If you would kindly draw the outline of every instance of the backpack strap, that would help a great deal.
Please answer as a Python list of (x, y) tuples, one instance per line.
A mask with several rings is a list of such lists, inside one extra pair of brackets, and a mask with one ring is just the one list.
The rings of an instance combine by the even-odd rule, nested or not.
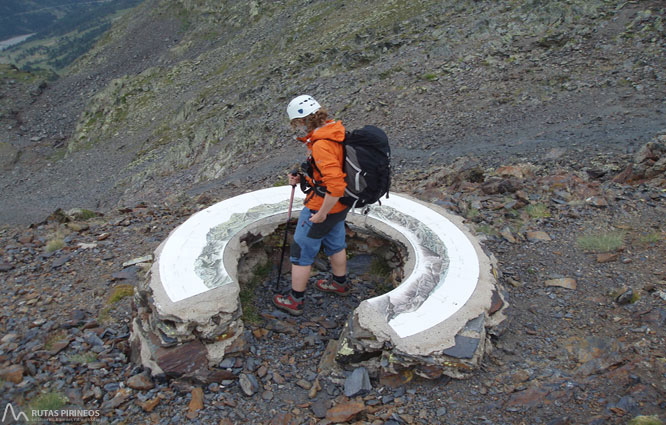
[[(306, 194), (312, 191), (318, 196), (325, 197), (327, 193), (330, 194), (326, 187), (322, 183), (324, 182), (317, 181), (314, 177), (314, 171), (316, 170), (319, 175), (322, 176), (321, 170), (317, 166), (312, 152), (308, 157), (306, 162), (304, 162), (301, 166), (313, 182), (312, 186), (308, 185), (307, 182), (301, 181), (301, 190)], [(313, 146), (318, 140), (328, 140), (335, 143), (341, 143), (328, 139), (319, 139), (312, 142)], [(307, 188), (304, 190), (303, 188)], [(344, 155), (343, 160), (344, 162)]]

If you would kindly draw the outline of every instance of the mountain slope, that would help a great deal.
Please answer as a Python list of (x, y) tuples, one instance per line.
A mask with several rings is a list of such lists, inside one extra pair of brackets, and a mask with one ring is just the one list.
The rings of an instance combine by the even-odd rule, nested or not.
[(27, 41), (12, 46), (0, 52), (0, 63), (11, 63), (25, 70), (36, 69), (47, 69), (59, 71), (68, 65), (83, 53), (89, 50), (95, 43), (110, 27), (113, 20), (119, 18), (123, 11), (137, 5), (141, 0), (58, 1), (50, 0), (19, 2), (11, 0), (0, 6), (0, 40), (21, 35), (31, 35)]
[(61, 35), (69, 32), (76, 27), (83, 29), (98, 17), (111, 11), (129, 7), (136, 5), (139, 0), (117, 0), (113, 1), (105, 0), (92, 1), (86, 0), (4, 0), (0, 6), (0, 40), (31, 33), (37, 33), (41, 36), (52, 35)]
[[(66, 158), (52, 163), (64, 181), (78, 181), (76, 200), (102, 208), (149, 199), (167, 199), (211, 189), (237, 191), (234, 185), (257, 187), (271, 183), (296, 162), (300, 148), (290, 140), (284, 107), (291, 97), (305, 92), (314, 95), (350, 127), (373, 123), (386, 128), (396, 150), (396, 171), (446, 161), (464, 154), (481, 154), (491, 161), (514, 154), (533, 156), (551, 144), (620, 150), (628, 142), (637, 144), (647, 140), (664, 125), (663, 113), (656, 107), (664, 96), (664, 11), (659, 2), (582, 1), (520, 2), (462, 1), (385, 1), (357, 2), (331, 1), (235, 2), (148, 0), (124, 21), (116, 23), (103, 41), (71, 67), (68, 76), (51, 87), (23, 114), (40, 129), (40, 114), (50, 96), (68, 111), (60, 122), (42, 120), (44, 154), (54, 153), (46, 145), (58, 137), (67, 139)], [(18, 149), (33, 148), (31, 128), (16, 137)], [(24, 196), (26, 187), (7, 181), (4, 186), (13, 197)], [(72, 190), (55, 184), (54, 191), (66, 204)], [(81, 186), (90, 180), (89, 171), (97, 181), (90, 189)]]

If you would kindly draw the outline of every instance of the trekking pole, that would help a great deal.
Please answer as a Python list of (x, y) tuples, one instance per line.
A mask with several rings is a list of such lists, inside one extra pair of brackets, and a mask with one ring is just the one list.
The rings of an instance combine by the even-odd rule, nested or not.
[[(287, 240), (289, 223), (291, 218), (292, 208), (294, 196), (295, 192), (296, 184), (293, 184), (289, 203), (288, 214), (286, 223), (281, 253), (279, 260), (278, 273), (275, 286), (275, 292), (278, 292), (281, 278), (283, 261)], [(292, 177), (298, 175), (298, 169), (291, 172)]]

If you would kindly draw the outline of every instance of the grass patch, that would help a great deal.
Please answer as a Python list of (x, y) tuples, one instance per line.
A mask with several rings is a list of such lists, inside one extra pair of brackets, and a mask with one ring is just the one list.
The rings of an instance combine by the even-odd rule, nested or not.
[(382, 277), (383, 278), (387, 278), (391, 273), (391, 268), (386, 260), (382, 257), (374, 255), (371, 262), (370, 267), (370, 273), (374, 276)]
[(110, 307), (106, 307), (101, 310), (100, 311), (97, 318), (98, 323), (103, 324), (107, 324), (111, 322), (111, 317), (110, 313), (111, 309)]
[(287, 185), (288, 183), (288, 181), (286, 177), (281, 177), (277, 179), (276, 180), (273, 184), (273, 187), (277, 187)]
[(481, 233), (490, 236), (500, 236), (499, 232), (491, 226), (487, 224), (478, 224), (475, 228), (477, 233)]
[(66, 405), (69, 400), (66, 396), (56, 391), (53, 390), (39, 395), (28, 404), (28, 416), (30, 417), (30, 421), (41, 419), (36, 417), (34, 419), (31, 414), (33, 410), (39, 411), (40, 410), (50, 410), (54, 411), (62, 409)]
[(616, 251), (624, 246), (625, 232), (611, 232), (596, 234), (589, 234), (581, 236), (577, 240), (577, 245), (583, 250), (592, 252), (601, 253)]
[(96, 217), (99, 215), (95, 212), (90, 210), (84, 209), (82, 209), (81, 212), (81, 219), (84, 220), (88, 220)]
[(48, 160), (51, 161), (56, 162), (61, 160), (65, 158), (67, 151), (66, 147), (61, 147), (56, 149), (54, 153), (53, 153), (48, 156)]
[(114, 304), (120, 301), (125, 298), (134, 295), (134, 286), (129, 284), (122, 284), (115, 286), (112, 290), (111, 294), (109, 297), (108, 304)]
[(65, 245), (63, 238), (57, 237), (48, 241), (45, 248), (47, 253), (55, 252), (56, 251), (62, 249)]
[(653, 416), (638, 416), (634, 418), (628, 422), (628, 425), (663, 425), (663, 422), (658, 418), (659, 417), (655, 415)]
[(663, 238), (663, 234), (659, 232), (652, 232), (654, 233), (640, 235), (638, 239), (639, 244), (647, 245), (654, 244), (660, 242)]
[[(65, 247), (64, 239), (66, 235), (65, 231), (61, 228), (58, 228), (50, 235), (45, 247), (45, 250), (48, 254), (59, 250)], [(57, 210), (55, 214), (59, 214)], [(60, 214), (64, 217), (64, 214)], [(57, 218), (60, 220), (60, 217)]]
[(526, 207), (525, 210), (529, 217), (533, 219), (539, 219), (551, 217), (550, 211), (546, 205), (537, 203), (538, 204), (531, 204)]
[(480, 211), (476, 208), (470, 208), (465, 215), (468, 220), (473, 221), (474, 221), (474, 219), (480, 216)]
[(242, 320), (246, 323), (253, 324), (255, 325), (261, 323), (261, 318), (254, 303), (257, 286), (262, 282), (265, 281), (269, 274), (271, 269), (271, 263), (270, 262), (257, 267), (254, 272), (253, 277), (247, 284), (241, 285), (239, 296), (242, 310)]
[(434, 81), (438, 80), (438, 76), (436, 74), (432, 73), (427, 73), (422, 76), (422, 78), (425, 80), (430, 81)]
[(91, 363), (97, 361), (97, 354), (93, 352), (85, 352), (87, 353), (76, 354), (68, 357), (68, 360), (73, 363), (84, 364)]

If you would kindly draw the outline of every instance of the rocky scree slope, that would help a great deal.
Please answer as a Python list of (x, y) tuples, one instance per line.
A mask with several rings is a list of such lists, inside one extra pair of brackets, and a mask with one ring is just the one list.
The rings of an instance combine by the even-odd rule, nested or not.
[[(603, 154), (583, 159), (583, 151), (553, 149), (537, 163), (518, 163), (499, 167), (485, 166), (477, 159), (464, 157), (449, 165), (402, 173), (395, 181), (396, 189), (441, 205), (462, 216), (500, 263), (498, 279), (508, 288), (511, 304), (510, 323), (483, 361), (484, 367), (466, 380), (421, 380), (409, 371), (370, 380), (369, 387), (354, 384), (354, 373), (342, 376), (327, 372), (334, 362), (325, 355), (328, 342), (338, 338), (348, 315), (359, 303), (389, 285), (387, 277), (371, 269), (368, 277), (362, 258), (379, 250), (367, 246), (350, 259), (353, 287), (349, 298), (307, 291), (305, 313), (296, 319), (274, 308), (270, 300), (274, 283), (260, 278), (247, 285), (243, 311), (247, 316), (244, 350), (217, 365), (229, 378), (207, 385), (183, 379), (151, 378), (148, 372), (130, 361), (129, 328), (136, 311), (132, 304), (133, 289), (146, 278), (153, 252), (171, 230), (198, 211), (221, 200), (206, 194), (177, 203), (138, 204), (130, 208), (116, 209), (103, 216), (86, 211), (61, 212), (32, 227), (0, 225), (0, 292), (0, 402), (24, 411), (44, 405), (46, 397), (61, 408), (100, 409), (99, 423), (215, 424), (420, 424), (453, 423), (493, 425), (520, 424), (662, 424), (666, 418), (666, 358), (663, 351), (666, 328), (666, 134), (661, 134), (634, 155)], [(251, 253), (240, 264), (278, 263), (277, 255)], [(276, 253), (282, 237), (279, 231), (273, 239)], [(650, 422), (637, 422), (638, 416), (653, 416)], [(263, 267), (241, 267), (256, 271)]]
[(34, 222), (56, 207), (83, 206), (100, 209), (147, 199), (173, 199), (206, 191), (229, 195), (246, 187), (257, 188), (273, 183), (292, 166), (301, 148), (290, 140), (283, 107), (294, 94), (312, 93), (351, 128), (371, 123), (387, 128), (393, 142), (396, 172), (445, 162), (469, 152), (497, 159), (518, 153), (528, 156), (556, 145), (620, 151), (628, 145), (646, 143), (664, 124), (664, 6), (656, 0), (637, 3), (614, 1), (492, 2), (488, 1), (260, 2), (225, 2), (174, 0), (148, 0), (116, 25), (98, 45), (71, 67), (66, 77), (46, 85), (30, 104), (1, 115), (12, 122), (0, 129), (15, 151), (28, 152), (9, 163), (0, 180), (3, 192), (2, 221)]

